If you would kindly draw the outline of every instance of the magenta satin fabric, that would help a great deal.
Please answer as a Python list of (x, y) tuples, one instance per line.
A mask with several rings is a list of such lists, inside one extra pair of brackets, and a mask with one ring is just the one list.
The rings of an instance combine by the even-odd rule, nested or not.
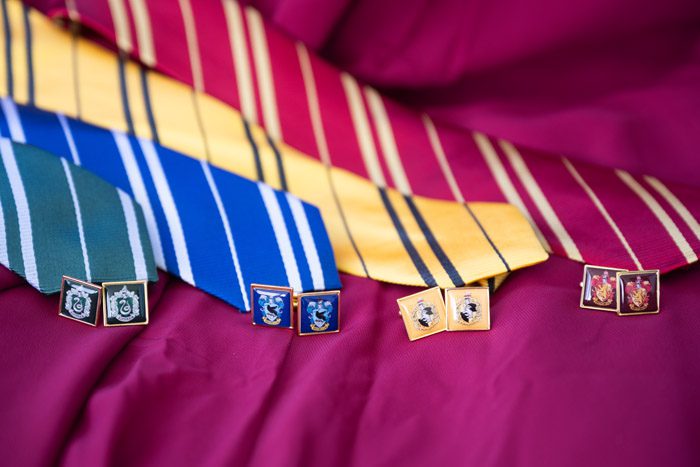
[(0, 457), (4, 465), (229, 465), (580, 465), (691, 466), (700, 464), (698, 387), (700, 383), (698, 294), (699, 268), (669, 274), (662, 281), (662, 311), (659, 315), (623, 318), (607, 312), (583, 311), (577, 308), (581, 265), (554, 256), (546, 263), (514, 274), (493, 297), (491, 332), (445, 333), (409, 343), (394, 299), (416, 290), (344, 275), (342, 332), (338, 335), (298, 337), (287, 331), (253, 328), (247, 315), (241, 315), (222, 302), (165, 275), (151, 290), (151, 321), (147, 328), (92, 328), (56, 316), (58, 298), (43, 296), (6, 270), (0, 271), (0, 300), (5, 325), (0, 329), (1, 417)]
[(332, 63), (405, 102), (427, 110), (434, 118), (465, 128), (473, 128), (534, 148), (608, 166), (653, 174), (670, 181), (700, 185), (697, 151), (700, 135), (700, 3), (696, 0), (587, 0), (579, 3), (556, 0), (392, 0), (379, 2), (372, 0), (246, 0), (286, 33), (307, 43)]

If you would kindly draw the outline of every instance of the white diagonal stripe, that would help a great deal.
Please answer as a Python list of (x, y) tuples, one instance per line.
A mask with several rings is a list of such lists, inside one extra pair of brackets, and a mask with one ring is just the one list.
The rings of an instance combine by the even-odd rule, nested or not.
[(386, 188), (386, 182), (381, 168), (369, 125), (368, 119), (365, 111), (359, 87), (355, 79), (344, 71), (341, 75), (342, 82), (348, 102), (361, 154), (370, 179), (381, 188)]
[(91, 283), (92, 279), (89, 259), (86, 244), (81, 209), (70, 167), (66, 159), (60, 158), (64, 171), (73, 203), (74, 210), (77, 224), (79, 237), (84, 264), (84, 267), (87, 281)]
[(132, 199), (126, 193), (121, 190), (117, 189), (121, 203), (126, 222), (128, 236), (133, 258), (136, 280), (144, 280), (148, 279), (148, 271), (145, 262), (143, 247), (138, 227), (138, 223)]
[(683, 203), (671, 192), (669, 188), (656, 178), (651, 176), (645, 176), (645, 180), (668, 202), (685, 222), (698, 239), (700, 240), (700, 225)]
[(295, 292), (302, 292), (302, 286), (298, 266), (284, 218), (274, 191), (268, 185), (258, 182), (257, 184), (267, 211), (276, 239), (282, 258), (289, 284), (293, 288)]
[(245, 37), (242, 17), (239, 4), (233, 0), (223, 0), (223, 5), (226, 18), (229, 37), (229, 42), (233, 58), (233, 61), (242, 113), (245, 119), (251, 123), (257, 123), (257, 116), (255, 98), (252, 81), (252, 75), (246, 47)]
[(125, 6), (122, 0), (108, 0), (108, 2), (112, 18), (115, 32), (117, 45), (119, 49), (130, 54), (133, 48), (131, 39), (128, 19)]
[(563, 163), (576, 181), (582, 187), (603, 217), (611, 228), (626, 250), (633, 261), (638, 270), (644, 269), (625, 237), (609, 213), (596, 194), (569, 160), (565, 158), (562, 158)]
[(64, 115), (58, 112), (56, 115), (60, 123), (70, 151), (73, 159), (74, 164), (81, 165), (79, 154), (76, 147), (72, 133), (70, 129), (69, 123)]
[(440, 166), (441, 170), (456, 201), (460, 203), (465, 203), (465, 201), (461, 191), (457, 183), (452, 170), (447, 160), (445, 152), (436, 129), (431, 119), (427, 114), (423, 114), (422, 119), (428, 135), (431, 146)]
[(209, 164), (204, 161), (200, 161), (203, 171), (213, 197), (223, 225), (230, 252), (234, 265), (238, 283), (246, 311), (250, 308), (249, 302), (236, 247), (231, 231), (229, 219), (224, 207), (217, 187), (210, 170)]
[(0, 197), (0, 264), (4, 265), (4, 266), (9, 268), (9, 258), (7, 242), (6, 233), (6, 227), (2, 202), (2, 200)]
[(582, 262), (583, 259), (575, 243), (566, 229), (561, 222), (556, 213), (534, 178), (524, 161), (518, 150), (510, 143), (500, 139), (500, 145), (509, 160), (512, 167), (548, 225), (561, 244), (569, 258)]
[(694, 251), (676, 225), (660, 204), (654, 199), (652, 195), (627, 172), (622, 170), (615, 170), (618, 176), (631, 190), (637, 194), (657, 218), (668, 233), (685, 258), (688, 263), (696, 262), (698, 258)]
[(194, 279), (185, 238), (179, 215), (169, 186), (156, 149), (152, 141), (141, 138), (138, 139), (146, 161), (166, 218), (172, 239), (178, 265), (179, 275), (185, 282), (196, 285)]
[(286, 197), (298, 231), (311, 274), (313, 285), (315, 290), (325, 290), (325, 282), (322, 268), (319, 256), (310, 226), (302, 202), (296, 197), (286, 192)]
[(263, 110), (263, 120), (267, 131), (274, 140), (282, 140), (282, 133), (277, 108), (275, 89), (264, 25), (260, 13), (255, 9), (248, 6), (245, 10), (248, 22), (254, 61), (257, 75), (261, 103)]
[(401, 194), (406, 195), (413, 194), (401, 160), (387, 113), (381, 97), (373, 88), (366, 87), (365, 91), (370, 111), (373, 117), (383, 155), (395, 186)]
[(546, 250), (551, 252), (551, 248), (548, 242), (532, 218), (529, 212), (517, 191), (513, 185), (494, 148), (486, 135), (478, 132), (473, 132), (473, 137), (484, 159), (501, 191), (509, 203), (517, 207), (530, 223), (536, 235)]
[(152, 68), (156, 64), (155, 49), (154, 49), (150, 18), (147, 7), (144, 0), (129, 0), (133, 16), (139, 48), (139, 55), (144, 64)]
[(14, 199), (18, 218), (21, 249), (24, 267), (24, 276), (29, 283), (39, 290), (39, 284), (38, 273), (33, 242), (33, 235), (30, 211), (22, 178), (15, 157), (11, 140), (4, 138), (0, 138), (0, 151), (5, 169), (9, 180), (10, 186)]
[(143, 211), (150, 240), (153, 247), (156, 264), (161, 269), (166, 270), (163, 248), (158, 227), (150, 201), (136, 160), (130, 143), (126, 134), (116, 131), (112, 131), (113, 136), (122, 160), (133, 195), (135, 199), (140, 205)]
[(4, 97), (0, 102), (6, 117), (10, 133), (10, 137), (13, 141), (21, 143), (26, 143), (26, 140), (16, 104), (10, 97)]

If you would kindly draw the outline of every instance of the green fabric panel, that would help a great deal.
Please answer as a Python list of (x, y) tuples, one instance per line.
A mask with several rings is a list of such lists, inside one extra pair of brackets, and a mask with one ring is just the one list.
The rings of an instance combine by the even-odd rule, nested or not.
[[(79, 239), (77, 222), (69, 187), (60, 159), (47, 154), (37, 148), (23, 145), (13, 144), (18, 167), (22, 178), (30, 211), (34, 249), (41, 292), (50, 292), (59, 290), (62, 276), (66, 275), (83, 279), (85, 275), (82, 252)], [(64, 261), (65, 257), (81, 259), (79, 261)]]
[(0, 198), (4, 215), (9, 264), (10, 269), (21, 275), (24, 275), (24, 264), (22, 255), (17, 214), (13, 195), (4, 165), (0, 156)]
[[(135, 276), (134, 261), (131, 250), (125, 218), (119, 196), (116, 188), (89, 172), (72, 166), (72, 172), (75, 185), (81, 205), (85, 236), (89, 256), (93, 282), (133, 280)], [(96, 221), (102, 218), (101, 222)]]

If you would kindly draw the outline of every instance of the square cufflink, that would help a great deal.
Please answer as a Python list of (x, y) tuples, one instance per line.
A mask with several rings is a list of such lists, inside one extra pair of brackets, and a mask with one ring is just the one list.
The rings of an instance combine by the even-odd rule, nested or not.
[(63, 276), (62, 280), (60, 297), (59, 302), (59, 316), (71, 319), (92, 326), (96, 326), (100, 309), (102, 287), (97, 285), (66, 276)]
[(627, 270), (600, 266), (589, 265), (585, 265), (580, 302), (580, 307), (590, 309), (617, 312), (619, 308), (618, 301), (618, 291), (616, 273), (628, 271)]
[(442, 294), (439, 287), (435, 287), (396, 300), (400, 309), (400, 313), (405, 325), (409, 340), (414, 341), (446, 330), (447, 328), (445, 305), (444, 304)]
[(103, 292), (103, 325), (110, 326), (147, 325), (149, 320), (147, 285), (147, 281), (127, 281), (123, 282), (105, 282), (102, 284)]
[(297, 295), (297, 318), (298, 324), (297, 331), (299, 336), (319, 334), (336, 333), (340, 331), (340, 291), (335, 291), (302, 293)]
[(659, 270), (645, 270), (643, 271), (637, 271), (617, 272), (616, 277), (616, 281), (619, 292), (617, 298), (617, 312), (619, 316), (627, 316), (647, 314), (657, 314), (660, 310), (660, 281)]
[(251, 284), (251, 312), (253, 325), (271, 327), (293, 329), (293, 306), (294, 292), (292, 288), (255, 284)]
[(447, 331), (469, 331), (490, 330), (490, 312), (489, 291), (488, 287), (460, 287), (458, 288), (449, 288), (445, 290), (445, 295)]

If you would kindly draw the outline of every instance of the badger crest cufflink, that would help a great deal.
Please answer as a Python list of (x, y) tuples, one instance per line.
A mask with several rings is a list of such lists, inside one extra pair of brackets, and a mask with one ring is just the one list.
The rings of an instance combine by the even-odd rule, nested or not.
[(446, 313), (442, 294), (439, 287), (435, 287), (396, 300), (410, 341), (412, 341), (426, 337), (447, 330)]
[(149, 321), (147, 286), (147, 281), (126, 281), (122, 282), (105, 282), (102, 284), (103, 294), (103, 325), (109, 326), (147, 325)]
[(445, 290), (445, 299), (447, 331), (477, 331), (490, 329), (490, 314), (489, 291), (488, 287), (461, 287), (457, 288), (449, 288)]
[(617, 314), (620, 316), (629, 316), (647, 314), (657, 314), (660, 310), (660, 279), (659, 270), (645, 270), (637, 271), (617, 272), (616, 277), (617, 288), (619, 291), (617, 298)]
[(297, 331), (299, 336), (321, 334), (336, 333), (340, 331), (340, 291), (334, 291), (301, 293), (297, 297), (297, 318), (298, 324)]
[(59, 302), (59, 316), (71, 319), (92, 326), (96, 327), (100, 308), (102, 287), (97, 285), (70, 277), (64, 275), (62, 278), (61, 290)]
[(618, 290), (616, 276), (617, 273), (627, 271), (622, 269), (590, 265), (584, 265), (584, 271), (583, 280), (581, 284), (582, 288), (580, 302), (580, 308), (617, 312), (619, 308), (618, 301)]
[(255, 284), (251, 284), (251, 306), (252, 324), (258, 326), (293, 329), (293, 304), (294, 292), (291, 287), (283, 287)]

